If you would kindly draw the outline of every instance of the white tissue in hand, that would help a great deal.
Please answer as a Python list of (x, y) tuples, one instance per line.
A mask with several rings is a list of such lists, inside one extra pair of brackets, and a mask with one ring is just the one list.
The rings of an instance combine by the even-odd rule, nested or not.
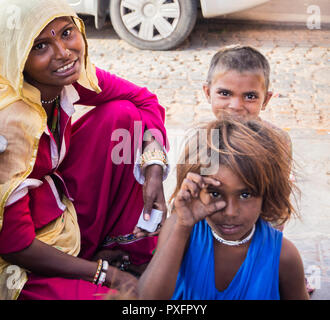
[(161, 221), (163, 212), (159, 210), (155, 209), (152, 209), (150, 216), (150, 218), (148, 221), (144, 220), (143, 216), (144, 214), (144, 209), (142, 212), (138, 221), (137, 226), (138, 227), (149, 232), (153, 232), (157, 230), (158, 225)]

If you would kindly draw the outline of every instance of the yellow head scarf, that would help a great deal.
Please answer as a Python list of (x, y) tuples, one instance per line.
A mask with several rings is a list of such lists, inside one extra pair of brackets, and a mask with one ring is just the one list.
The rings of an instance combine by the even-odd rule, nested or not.
[(24, 81), (23, 72), (26, 61), (35, 39), (46, 26), (57, 17), (66, 16), (71, 16), (82, 33), (86, 44), (85, 61), (85, 66), (78, 81), (81, 85), (96, 92), (100, 92), (94, 68), (89, 61), (86, 36), (83, 22), (78, 18), (73, 10), (65, 0), (0, 0), (1, 7), (0, 16), (0, 135), (4, 136), (8, 143), (6, 151), (0, 154), (0, 231), (2, 225), (4, 205), (10, 194), (30, 173), (33, 167), (40, 137), (46, 126), (46, 114), (41, 105), (39, 90)]
[[(24, 81), (23, 70), (30, 51), (35, 39), (48, 24), (56, 18), (63, 16), (71, 16), (84, 37), (85, 43), (85, 56), (84, 63), (78, 83), (83, 86), (93, 91), (100, 92), (94, 66), (90, 62), (88, 55), (88, 49), (84, 26), (83, 22), (77, 16), (74, 11), (65, 0), (0, 0), (0, 131), (0, 135), (4, 137), (8, 144), (6, 150), (0, 154), (0, 232), (2, 227), (4, 209), (6, 201), (15, 188), (27, 178), (32, 171), (35, 161), (40, 138), (47, 125), (47, 116), (41, 104), (41, 98), (39, 90)], [(64, 252), (76, 255), (79, 251), (80, 243), (68, 243), (72, 240), (59, 244), (54, 240), (59, 233), (67, 229), (56, 220), (44, 233), (39, 231), (38, 238), (54, 246), (61, 246)], [(11, 290), (5, 292), (1, 289), (8, 289), (8, 279), (0, 276), (0, 298), (16, 298), (20, 290)], [(70, 211), (70, 218), (60, 220), (76, 225), (74, 207), (67, 201), (67, 211)], [(22, 274), (19, 284), (12, 287), (20, 289), (26, 280), (26, 276)], [(4, 271), (4, 261), (0, 259), (0, 273)], [(67, 239), (73, 239), (69, 235)]]

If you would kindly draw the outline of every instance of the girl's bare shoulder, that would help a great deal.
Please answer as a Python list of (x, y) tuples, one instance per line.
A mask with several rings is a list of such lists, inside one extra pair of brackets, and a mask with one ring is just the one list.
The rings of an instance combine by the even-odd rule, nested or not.
[(294, 264), (301, 260), (299, 252), (295, 245), (289, 240), (283, 236), (282, 245), (280, 257), (280, 267), (282, 264), (288, 267), (292, 264)]
[(282, 246), (280, 257), (279, 275), (280, 289), (281, 299), (295, 299), (299, 300), (304, 299), (309, 299), (308, 294), (305, 285), (305, 279), (303, 263), (299, 252), (295, 245), (289, 240), (283, 237)]

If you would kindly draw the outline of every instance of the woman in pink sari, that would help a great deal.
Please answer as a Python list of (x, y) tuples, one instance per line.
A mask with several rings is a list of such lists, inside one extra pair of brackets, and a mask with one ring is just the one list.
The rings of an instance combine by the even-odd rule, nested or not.
[[(145, 219), (150, 218), (151, 209), (155, 207), (166, 213), (162, 182), (168, 171), (166, 159), (166, 134), (164, 126), (164, 110), (158, 103), (156, 96), (146, 90), (95, 67), (89, 61), (86, 38), (83, 24), (64, 0), (32, 0), (28, 1), (8, 0), (0, 14), (1, 43), (7, 44), (0, 47), (0, 134), (3, 142), (0, 159), (0, 299), (100, 299), (112, 288), (128, 287), (134, 292), (137, 279), (131, 273), (139, 275), (150, 260), (157, 241), (157, 232), (147, 233), (135, 226), (143, 209)], [(71, 126), (71, 117), (74, 112), (74, 104), (96, 106)], [(20, 14), (13, 28), (9, 28), (8, 21), (3, 16), (9, 9), (17, 9)], [(152, 130), (153, 138), (143, 142), (143, 133)]]

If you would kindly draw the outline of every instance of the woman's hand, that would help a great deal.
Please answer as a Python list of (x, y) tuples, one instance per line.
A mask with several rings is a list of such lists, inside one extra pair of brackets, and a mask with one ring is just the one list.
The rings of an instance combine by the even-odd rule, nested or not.
[(108, 261), (109, 265), (110, 265), (119, 269), (122, 271), (126, 271), (137, 277), (140, 277), (142, 273), (143, 273), (147, 266), (147, 264), (137, 265), (132, 264), (130, 261), (129, 253), (119, 249), (110, 250), (108, 249), (103, 249), (98, 252), (93, 258), (94, 262), (100, 259)]
[(129, 262), (129, 255), (127, 252), (117, 249), (112, 250), (108, 249), (105, 249), (98, 251), (96, 255), (93, 258), (94, 261), (99, 260), (97, 259), (107, 260), (110, 265), (120, 268), (121, 264), (128, 264)]
[[(167, 209), (165, 201), (163, 186), (163, 168), (159, 165), (155, 164), (147, 167), (145, 171), (145, 182), (143, 186), (144, 210), (144, 219), (149, 221), (152, 208), (155, 208), (163, 212), (163, 216), (160, 225), (162, 225), (166, 218)], [(160, 230), (159, 229), (154, 232), (150, 233), (137, 227), (136, 226), (133, 232), (137, 238), (147, 236), (151, 236), (158, 235)]]
[(117, 298), (122, 299), (137, 299), (137, 289), (138, 279), (134, 276), (127, 272), (125, 272), (113, 267), (109, 267), (104, 285), (110, 288), (114, 289), (118, 291)]
[(137, 296), (136, 288), (138, 279), (141, 275), (147, 266), (147, 264), (137, 266), (130, 263), (129, 254), (126, 252), (119, 249), (111, 250), (105, 249), (100, 251), (94, 256), (93, 260), (103, 259), (108, 261), (110, 266), (109, 267), (104, 285), (110, 288), (118, 290), (118, 298), (122, 299), (125, 298), (131, 299), (132, 298), (136, 298)]
[(203, 177), (195, 173), (189, 172), (186, 177), (183, 181), (180, 189), (174, 200), (174, 209), (177, 215), (177, 223), (183, 226), (188, 227), (192, 227), (198, 222), (220, 210), (224, 208), (226, 204), (223, 200), (209, 204), (205, 204), (201, 201), (200, 196), (200, 191), (210, 185), (217, 187), (221, 184), (219, 181), (210, 177)]

